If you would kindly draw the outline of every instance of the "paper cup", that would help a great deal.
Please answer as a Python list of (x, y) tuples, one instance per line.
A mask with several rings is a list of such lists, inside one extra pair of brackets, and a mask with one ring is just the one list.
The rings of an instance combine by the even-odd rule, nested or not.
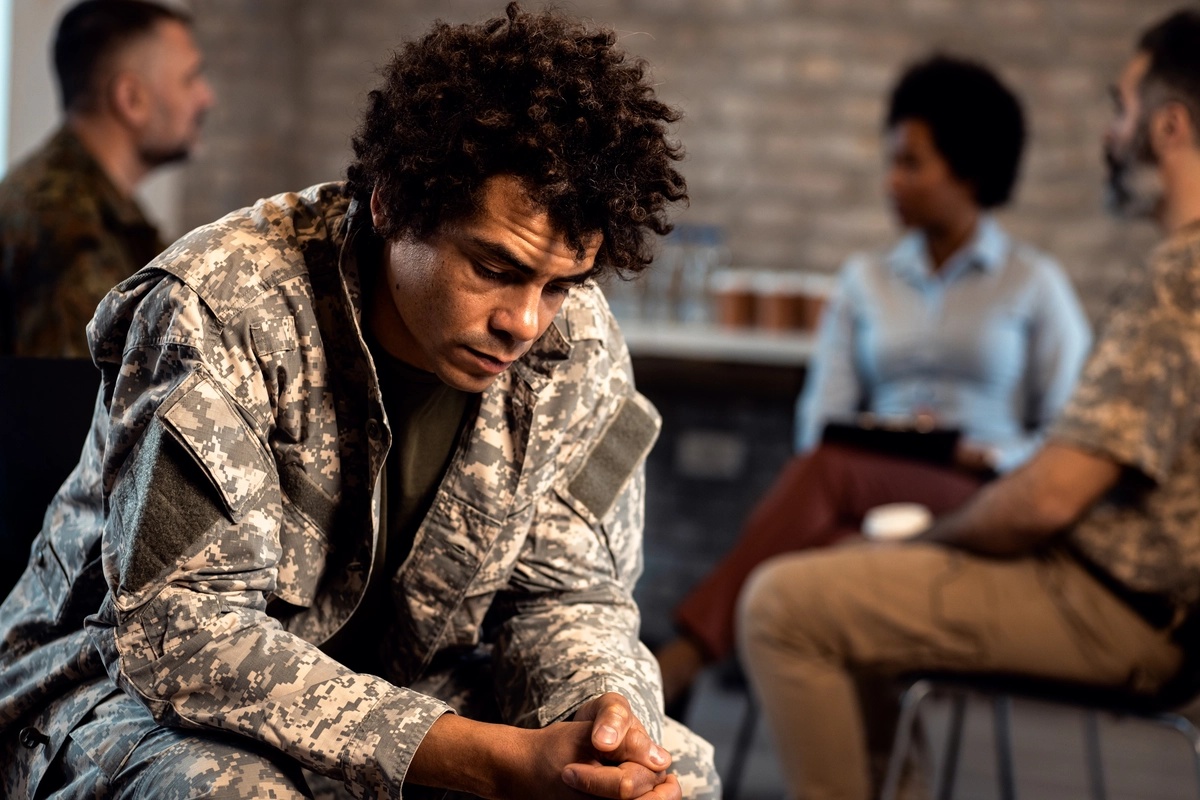
[(862, 525), (862, 534), (870, 539), (882, 541), (891, 541), (908, 539), (926, 530), (933, 521), (933, 515), (927, 507), (916, 503), (893, 503), (874, 507), (865, 515)]

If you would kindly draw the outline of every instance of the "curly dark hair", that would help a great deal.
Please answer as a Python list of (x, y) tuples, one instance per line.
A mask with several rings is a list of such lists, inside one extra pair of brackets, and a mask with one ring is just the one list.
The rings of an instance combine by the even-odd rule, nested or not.
[(954, 175), (974, 187), (976, 201), (983, 209), (1001, 206), (1009, 201), (1015, 184), (1026, 136), (1024, 115), (1019, 100), (988, 68), (974, 61), (939, 54), (919, 62), (906, 69), (892, 92), (884, 127), (891, 129), (904, 120), (918, 119), (929, 125), (935, 147), (948, 164)]
[(349, 193), (364, 205), (376, 189), (387, 219), (375, 232), (387, 239), (408, 235), (425, 238), (443, 226), (476, 214), (483, 183), (494, 175), (511, 174), (522, 181), (532, 200), (547, 211), (551, 224), (582, 257), (584, 239), (599, 231), (604, 239), (595, 266), (625, 274), (641, 271), (653, 257), (646, 230), (662, 235), (670, 231), (667, 204), (687, 199), (686, 183), (671, 163), (682, 158), (682, 147), (667, 137), (667, 125), (680, 120), (681, 113), (658, 101), (646, 77), (647, 65), (616, 48), (612, 30), (588, 28), (554, 10), (531, 15), (510, 2), (504, 16), (482, 24), (452, 25), (440, 21), (423, 37), (402, 46), (386, 69), (384, 86), (370, 93), (364, 120), (353, 140), (355, 159), (347, 171)]

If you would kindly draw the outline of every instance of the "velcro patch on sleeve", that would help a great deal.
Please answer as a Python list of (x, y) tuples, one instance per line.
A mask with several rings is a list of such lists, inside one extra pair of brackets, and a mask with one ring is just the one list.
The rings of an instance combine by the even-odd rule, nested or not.
[(184, 447), (190, 452), (218, 490), (231, 517), (235, 520), (239, 519), (248, 502), (256, 496), (273, 471), (260, 443), (224, 392), (219, 389), (210, 376), (199, 372), (190, 389), (161, 413), (164, 422)]
[(117, 485), (112, 498), (116, 533), (122, 540), (120, 567), (122, 589), (126, 593), (136, 593), (174, 565), (221, 517), (222, 513), (215, 489), (196, 461), (175, 438), (168, 434), (160, 419), (155, 419), (150, 423), (125, 476)]
[(649, 452), (658, 434), (659, 420), (649, 403), (636, 395), (625, 400), (604, 433), (588, 455), (583, 465), (568, 486), (569, 493), (599, 519), (605, 518), (638, 465)]

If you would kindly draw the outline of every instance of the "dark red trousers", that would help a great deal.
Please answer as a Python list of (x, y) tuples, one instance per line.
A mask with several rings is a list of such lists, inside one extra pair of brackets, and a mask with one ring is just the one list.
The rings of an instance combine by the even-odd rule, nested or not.
[(831, 544), (848, 535), (858, 533), (863, 517), (871, 508), (888, 503), (913, 502), (927, 506), (936, 516), (962, 505), (982, 484), (984, 479), (961, 470), (839, 446), (822, 445), (809, 454), (792, 458), (747, 520), (733, 548), (685, 598), (675, 610), (675, 624), (704, 648), (711, 659), (724, 658), (734, 646), (734, 617), (737, 598), (748, 575), (764, 560), (784, 553)]

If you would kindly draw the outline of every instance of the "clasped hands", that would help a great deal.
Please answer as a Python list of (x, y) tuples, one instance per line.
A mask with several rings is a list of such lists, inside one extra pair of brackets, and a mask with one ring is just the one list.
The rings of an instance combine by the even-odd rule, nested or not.
[(624, 696), (609, 692), (584, 703), (569, 722), (558, 722), (537, 730), (470, 720), (453, 714), (444, 714), (430, 729), (413, 757), (405, 781), (463, 791), (492, 800), (513, 800), (534, 797), (544, 800), (577, 800), (588, 796), (617, 800), (683, 800), (677, 777), (665, 774), (672, 756), (652, 741)]
[[(607, 693), (584, 704), (575, 714), (571, 723), (558, 723), (568, 728), (561, 733), (567, 741), (574, 740), (575, 757), (562, 771), (562, 780), (569, 786), (587, 795), (624, 800), (681, 800), (682, 796), (676, 776), (664, 774), (671, 762), (670, 754), (651, 740), (644, 727), (634, 714), (626, 698), (616, 693)], [(558, 734), (553, 725), (545, 730)]]

